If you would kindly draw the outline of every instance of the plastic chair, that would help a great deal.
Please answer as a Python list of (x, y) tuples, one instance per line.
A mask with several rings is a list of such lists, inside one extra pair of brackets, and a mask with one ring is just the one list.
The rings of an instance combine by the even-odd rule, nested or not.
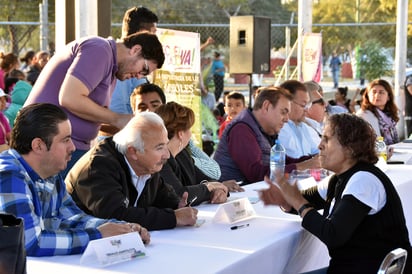
[(407, 256), (407, 252), (406, 250), (401, 248), (396, 248), (398, 249), (393, 250), (387, 254), (382, 262), (378, 271), (378, 274), (402, 274), (404, 270), (406, 262)]

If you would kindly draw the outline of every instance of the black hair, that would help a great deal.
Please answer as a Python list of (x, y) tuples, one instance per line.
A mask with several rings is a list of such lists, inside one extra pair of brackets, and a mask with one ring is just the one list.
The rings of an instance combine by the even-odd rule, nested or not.
[(124, 15), (122, 27), (122, 35), (127, 36), (140, 31), (145, 30), (149, 31), (153, 24), (157, 23), (159, 20), (156, 14), (151, 11), (145, 7), (141, 6), (137, 7), (133, 7), (126, 11)]
[(140, 45), (142, 49), (142, 55), (144, 59), (154, 60), (157, 64), (157, 68), (161, 68), (164, 62), (165, 58), (162, 45), (157, 36), (154, 34), (147, 31), (142, 31), (140, 32), (134, 33), (124, 38), (123, 41), (124, 45), (129, 49), (136, 45)]
[(348, 90), (348, 87), (338, 87), (338, 89), (337, 89), (340, 94), (343, 95), (344, 98), (346, 98)]
[(47, 148), (50, 149), (53, 139), (59, 132), (58, 124), (68, 120), (68, 115), (59, 107), (49, 103), (34, 103), (23, 108), (18, 112), (11, 134), (11, 140), (10, 147), (14, 149), (23, 155), (29, 153), (32, 149), (32, 141), (36, 138), (40, 138), (45, 143)]

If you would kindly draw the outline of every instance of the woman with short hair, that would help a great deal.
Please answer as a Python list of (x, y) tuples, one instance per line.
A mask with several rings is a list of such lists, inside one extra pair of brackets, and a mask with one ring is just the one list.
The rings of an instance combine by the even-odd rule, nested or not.
[[(265, 178), (270, 187), (266, 190), (260, 192), (260, 196), (266, 205), (272, 204), (281, 206), (286, 212), (298, 212), (302, 219), (302, 226), (308, 231), (320, 239), (328, 247), (330, 258), (329, 267), (312, 273), (377, 273), (378, 269), (386, 254), (398, 247), (411, 251), (411, 247), (401, 202), (395, 187), (385, 173), (375, 166), (378, 160), (375, 149), (375, 134), (369, 124), (364, 120), (352, 114), (334, 114), (327, 119), (319, 148), (320, 150), (319, 158), (322, 167), (335, 173), (329, 180), (323, 180), (316, 186), (300, 192), (295, 184), (289, 184), (285, 177), (277, 176), (276, 180), (277, 184)], [(407, 266), (405, 273), (412, 270)], [(318, 209), (323, 209), (323, 213), (318, 213)]]

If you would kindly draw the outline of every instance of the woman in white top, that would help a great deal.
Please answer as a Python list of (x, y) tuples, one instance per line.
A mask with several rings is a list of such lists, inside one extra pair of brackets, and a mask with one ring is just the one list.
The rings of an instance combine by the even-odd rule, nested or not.
[(375, 131), (376, 135), (384, 137), (384, 142), (388, 145), (399, 142), (398, 131), (397, 133), (396, 125), (399, 120), (398, 108), (397, 107), (394, 100), (394, 94), (391, 85), (386, 81), (382, 79), (376, 79), (370, 83), (364, 93), (361, 108), (356, 114), (358, 116), (369, 122)]
[[(302, 218), (302, 227), (318, 238), (327, 246), (331, 260), (327, 268), (315, 271), (319, 273), (337, 274), (346, 273), (360, 273), (364, 274), (377, 273), (379, 267), (387, 253), (396, 248), (402, 247), (412, 254), (405, 218), (399, 196), (391, 181), (384, 172), (375, 166), (378, 159), (376, 154), (374, 142), (376, 137), (370, 125), (364, 120), (352, 114), (336, 114), (329, 117), (325, 124), (321, 142), (319, 146), (320, 151), (319, 158), (322, 167), (335, 173), (329, 180), (324, 180), (311, 188), (301, 191), (297, 188), (297, 184), (289, 184), (288, 179), (277, 174), (276, 183), (264, 178), (270, 188), (260, 191), (260, 197), (265, 205), (280, 205), (284, 211), (298, 213)], [(404, 273), (412, 273), (412, 256), (408, 256), (407, 266)], [(317, 211), (323, 209), (322, 213)]]

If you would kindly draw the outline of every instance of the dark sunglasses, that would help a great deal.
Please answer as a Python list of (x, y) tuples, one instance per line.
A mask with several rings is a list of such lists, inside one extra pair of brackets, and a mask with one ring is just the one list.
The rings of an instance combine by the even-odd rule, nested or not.
[(320, 98), (316, 100), (311, 102), (313, 104), (311, 105), (318, 104), (325, 105), (325, 102), (323, 98)]

